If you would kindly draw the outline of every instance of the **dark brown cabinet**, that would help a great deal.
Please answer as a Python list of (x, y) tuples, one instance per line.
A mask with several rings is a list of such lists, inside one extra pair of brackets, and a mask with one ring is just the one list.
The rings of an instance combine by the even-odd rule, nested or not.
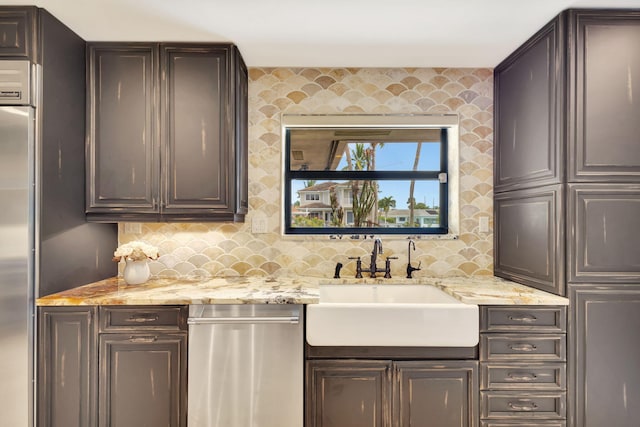
[(186, 427), (187, 332), (186, 327), (187, 310), (185, 306), (138, 307), (120, 306), (116, 307), (39, 307), (38, 390), (38, 424), (45, 426), (83, 427), (92, 426), (117, 427), (158, 426)]
[(560, 295), (566, 295), (566, 285), (564, 259), (565, 239), (564, 205), (565, 155), (565, 67), (566, 14), (561, 14), (543, 28), (494, 69), (494, 92), (495, 105), (494, 126), (494, 226), (495, 275)]
[(637, 426), (640, 415), (640, 407), (632, 403), (640, 400), (640, 371), (637, 364), (640, 359), (640, 283), (635, 286), (623, 285), (569, 285), (570, 298), (573, 308), (571, 314), (571, 357), (575, 359), (570, 371), (570, 382), (575, 384), (575, 398), (571, 403), (572, 425), (583, 427), (616, 426), (625, 427)]
[(143, 213), (158, 213), (159, 171), (159, 151), (157, 122), (153, 105), (158, 98), (157, 88), (154, 84), (158, 73), (158, 48), (152, 44), (121, 45), (99, 44), (90, 46), (88, 50), (87, 68), (90, 91), (89, 96), (87, 170), (87, 203), (89, 212), (105, 212), (121, 210)]
[(637, 101), (640, 94), (640, 88), (634, 83), (640, 80), (640, 10), (620, 11), (576, 10), (569, 13), (571, 25), (570, 68), (570, 102), (569, 109), (572, 113), (569, 123), (569, 182), (640, 182), (640, 106)]
[(36, 48), (35, 49), (36, 37), (36, 24), (38, 9), (35, 7), (3, 7), (0, 11), (0, 59), (28, 59), (35, 60)]
[(563, 189), (559, 184), (545, 187), (509, 191), (496, 194), (494, 198), (495, 250), (494, 271), (496, 275), (503, 277), (547, 291), (562, 295), (565, 289), (564, 266), (564, 238), (565, 238), (562, 201)]
[(186, 334), (162, 334), (136, 333), (134, 334), (104, 334), (100, 336), (100, 377), (99, 426), (111, 427), (160, 426), (185, 426), (184, 418), (186, 414), (181, 403), (185, 396), (183, 383), (186, 376), (186, 366), (184, 362), (186, 354)]
[(136, 44), (92, 43), (88, 49), (88, 81), (87, 214), (89, 219), (99, 221), (122, 221), (133, 220), (156, 221), (242, 221), (247, 211), (247, 70), (236, 47), (228, 44)]
[(307, 363), (307, 427), (337, 427), (342, 426), (365, 427), (391, 427), (391, 363), (386, 361), (327, 360), (329, 361), (312, 361)]
[[(564, 11), (497, 66), (494, 71), (495, 127), (495, 192), (567, 182), (640, 182), (640, 123), (640, 107), (634, 100), (640, 96), (640, 90), (632, 83), (640, 79), (640, 10), (579, 10)], [(566, 168), (566, 176), (561, 172)]]
[[(640, 95), (632, 83), (640, 78), (640, 15), (638, 11), (569, 10), (562, 13), (495, 68), (495, 221), (496, 275), (562, 295), (566, 294), (566, 283), (633, 283), (639, 281), (638, 258), (630, 245), (636, 240), (634, 222), (638, 215), (636, 185), (640, 183), (640, 109), (632, 99)], [(581, 187), (580, 183), (600, 184), (591, 190)], [(572, 209), (565, 226), (566, 204)], [(543, 200), (533, 201), (532, 194), (547, 199), (545, 207)], [(565, 246), (569, 250), (565, 269)], [(585, 197), (591, 197), (587, 206)]]
[(477, 425), (478, 397), (478, 366), (476, 361), (452, 362), (426, 361), (400, 361), (394, 363), (395, 386), (397, 391), (394, 395), (394, 414), (395, 426), (400, 427), (424, 426), (439, 427), (472, 427)]
[(569, 220), (574, 231), (568, 240), (568, 279), (570, 283), (627, 283), (633, 285), (640, 283), (640, 252), (637, 245), (640, 240), (640, 227), (638, 227), (640, 215), (640, 184), (597, 184), (569, 184)]
[[(560, 294), (570, 291), (571, 297), (568, 355), (569, 361), (578, 364), (571, 368), (567, 386), (569, 392), (568, 425), (578, 427), (605, 425), (636, 426), (638, 414), (623, 403), (640, 388), (640, 380), (635, 373), (640, 339), (626, 328), (637, 321), (637, 298), (640, 280), (640, 257), (636, 242), (640, 239), (638, 220), (640, 213), (640, 108), (636, 102), (640, 94), (636, 83), (640, 78), (640, 10), (577, 10), (566, 10), (495, 69), (495, 228), (496, 275)], [(556, 212), (545, 217), (542, 205), (527, 204), (523, 207), (524, 187), (530, 187), (526, 192), (542, 194), (558, 193), (554, 203)], [(546, 108), (542, 95), (527, 97), (531, 105), (518, 107), (521, 93), (534, 94), (531, 84), (546, 95)], [(527, 130), (527, 138), (520, 135), (517, 126), (530, 120), (538, 121), (542, 129)], [(523, 245), (527, 250), (517, 251), (517, 236), (531, 235), (533, 229), (542, 233)], [(564, 176), (552, 182), (546, 178), (555, 158)], [(555, 83), (536, 76), (538, 71), (550, 67), (553, 62)], [(547, 232), (552, 217), (560, 237), (554, 241)], [(631, 356), (602, 357), (610, 351)], [(533, 210), (542, 223), (532, 223)], [(545, 121), (544, 116), (557, 118), (555, 122)], [(539, 177), (530, 171), (540, 171)]]
[(40, 307), (38, 311), (38, 334), (37, 425), (52, 427), (84, 427), (97, 425), (97, 345), (98, 331), (96, 307)]
[(555, 306), (532, 307), (484, 306), (480, 310), (481, 322), (480, 353), (481, 381), (481, 406), (480, 414), (483, 426), (517, 425), (522, 426), (565, 425), (567, 413), (567, 353), (566, 336), (567, 312), (565, 307)]
[(313, 360), (307, 362), (307, 394), (306, 425), (318, 427), (341, 427), (345, 426), (364, 427), (403, 427), (428, 425), (435, 427), (469, 427), (477, 425), (478, 379), (478, 365), (476, 361), (405, 361), (371, 360)]
[(563, 86), (563, 60), (558, 55), (563, 39), (564, 20), (560, 17), (553, 20), (499, 65), (495, 68), (494, 77), (495, 116), (494, 181), (495, 192), (536, 186), (561, 183), (562, 178), (562, 127), (564, 110), (561, 106)]

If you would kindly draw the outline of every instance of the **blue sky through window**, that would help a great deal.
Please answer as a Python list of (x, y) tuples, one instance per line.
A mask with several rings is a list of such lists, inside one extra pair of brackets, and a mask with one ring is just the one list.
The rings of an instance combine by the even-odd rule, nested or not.
[[(417, 142), (388, 142), (383, 146), (376, 146), (376, 170), (383, 171), (401, 171), (412, 170), (416, 154)], [(410, 189), (410, 181), (378, 181), (380, 192), (378, 198), (391, 196), (396, 200), (396, 209), (407, 209)], [(440, 142), (422, 142), (418, 171), (435, 171), (440, 170)], [(416, 181), (414, 192), (416, 203), (424, 203), (430, 207), (439, 206), (439, 183), (435, 181)], [(292, 202), (299, 200), (297, 191), (305, 187), (303, 180), (292, 180)], [(346, 156), (343, 157), (336, 170), (343, 170), (346, 165)], [(350, 151), (355, 147), (355, 143), (351, 143), (349, 147)], [(324, 181), (316, 181), (319, 183)]]

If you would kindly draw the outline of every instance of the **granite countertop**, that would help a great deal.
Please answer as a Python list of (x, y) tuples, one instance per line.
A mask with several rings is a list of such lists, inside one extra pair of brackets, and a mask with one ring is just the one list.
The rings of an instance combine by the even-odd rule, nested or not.
[(127, 285), (122, 278), (111, 278), (40, 298), (35, 302), (39, 306), (110, 305), (162, 305), (185, 304), (314, 304), (319, 302), (319, 285), (324, 284), (378, 284), (382, 285), (407, 284), (436, 286), (464, 303), (483, 305), (568, 305), (568, 299), (496, 277), (448, 277), (405, 279), (334, 279), (302, 276), (296, 277), (269, 277), (247, 276), (243, 277), (210, 278), (204, 279), (172, 278), (162, 278), (152, 279), (142, 285)]

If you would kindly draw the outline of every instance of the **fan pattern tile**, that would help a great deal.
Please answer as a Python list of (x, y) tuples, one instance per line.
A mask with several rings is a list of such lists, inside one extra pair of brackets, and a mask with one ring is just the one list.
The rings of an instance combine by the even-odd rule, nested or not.
[[(281, 113), (458, 113), (460, 120), (460, 236), (458, 240), (420, 240), (411, 259), (422, 262), (422, 270), (416, 274), (427, 276), (468, 276), (491, 275), (493, 270), (492, 233), (478, 233), (478, 217), (489, 216), (492, 231), (493, 128), (492, 69), (403, 68), (391, 69), (361, 68), (251, 68), (249, 72), (249, 214), (244, 224), (214, 224), (151, 223), (143, 224), (141, 234), (124, 233), (124, 224), (120, 224), (119, 239), (122, 243), (134, 240), (141, 240), (159, 246), (161, 257), (151, 263), (152, 274), (162, 277), (265, 275), (303, 275), (331, 277), (337, 262), (344, 263), (343, 278), (352, 275), (355, 269), (354, 263), (347, 260), (348, 256), (367, 256), (371, 250), (371, 241), (300, 239), (283, 238), (279, 231), (281, 150)], [(406, 264), (406, 241), (390, 240), (384, 244), (385, 256), (400, 256), (393, 264), (392, 275), (402, 277)], [(256, 214), (267, 218), (268, 234), (252, 234), (250, 224)]]

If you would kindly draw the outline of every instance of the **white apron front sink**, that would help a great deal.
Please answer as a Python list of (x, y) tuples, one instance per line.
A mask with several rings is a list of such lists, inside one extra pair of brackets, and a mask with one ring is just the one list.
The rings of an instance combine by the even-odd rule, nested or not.
[(307, 305), (307, 318), (306, 339), (309, 344), (315, 346), (401, 346), (424, 347), (472, 347), (477, 345), (479, 337), (479, 310), (477, 305), (463, 303), (434, 286), (426, 285), (320, 285), (320, 303)]

